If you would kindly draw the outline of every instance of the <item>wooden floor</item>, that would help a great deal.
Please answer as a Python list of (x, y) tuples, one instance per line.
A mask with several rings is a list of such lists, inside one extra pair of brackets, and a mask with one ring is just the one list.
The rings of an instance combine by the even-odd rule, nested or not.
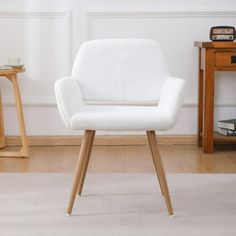
[[(160, 149), (165, 168), (167, 173), (236, 173), (236, 148), (218, 148), (214, 154), (203, 154), (200, 148), (195, 145), (161, 145)], [(77, 160), (80, 147), (78, 146), (52, 146), (48, 147), (30, 147), (30, 158), (0, 158), (0, 172), (70, 172), (74, 171), (75, 165)], [(123, 173), (132, 172), (153, 172), (154, 170), (150, 152), (148, 146), (94, 146), (92, 151), (91, 160), (89, 166), (89, 172), (119, 172)]]

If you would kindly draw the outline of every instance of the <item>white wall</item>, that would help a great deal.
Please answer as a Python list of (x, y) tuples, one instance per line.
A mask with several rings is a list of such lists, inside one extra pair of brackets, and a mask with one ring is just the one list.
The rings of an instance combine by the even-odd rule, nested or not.
[[(54, 82), (62, 76), (68, 74), (71, 68), (71, 64), (81, 43), (88, 39), (123, 37), (129, 37), (150, 38), (158, 40), (162, 45), (172, 74), (184, 78), (187, 82), (187, 87), (185, 103), (181, 116), (175, 128), (168, 133), (175, 134), (195, 134), (197, 121), (197, 50), (193, 45), (194, 40), (208, 40), (209, 28), (213, 25), (236, 25), (236, 1), (232, 0), (221, 1), (217, 0), (176, 0), (99, 0), (4, 0), (0, 0), (0, 26), (2, 34), (0, 40), (0, 64), (5, 64), (8, 57), (19, 56), (23, 58), (26, 65), (27, 73), (20, 75), (19, 80), (24, 108), (27, 130), (28, 134), (33, 135), (78, 134), (65, 128), (60, 118), (55, 104), (54, 91)], [(236, 87), (235, 72), (229, 73), (218, 73), (216, 87), (216, 119), (236, 117)], [(4, 104), (6, 134), (11, 135), (18, 134), (18, 127), (16, 122), (15, 113), (14, 99), (9, 82), (1, 78), (1, 87)]]

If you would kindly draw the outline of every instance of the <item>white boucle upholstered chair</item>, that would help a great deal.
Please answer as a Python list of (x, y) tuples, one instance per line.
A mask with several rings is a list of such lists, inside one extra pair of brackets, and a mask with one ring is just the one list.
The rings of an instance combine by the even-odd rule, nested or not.
[(56, 98), (59, 111), (62, 119), (67, 127), (74, 130), (84, 130), (84, 134), (78, 162), (76, 168), (74, 180), (67, 210), (67, 215), (71, 214), (75, 199), (77, 193), (81, 194), (88, 165), (91, 151), (96, 130), (103, 131), (146, 131), (154, 163), (162, 194), (165, 199), (169, 215), (173, 215), (173, 211), (166, 178), (164, 170), (158, 149), (155, 131), (165, 131), (171, 129), (174, 125), (179, 115), (182, 106), (184, 94), (184, 80), (170, 76), (166, 67), (158, 42), (146, 39), (106, 39), (85, 42), (81, 47), (79, 51), (73, 67), (71, 76), (59, 79), (56, 83), (55, 88)]

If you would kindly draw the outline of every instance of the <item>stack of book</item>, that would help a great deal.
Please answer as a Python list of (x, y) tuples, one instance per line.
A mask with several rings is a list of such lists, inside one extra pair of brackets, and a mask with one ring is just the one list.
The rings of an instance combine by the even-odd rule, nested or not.
[(224, 120), (218, 121), (218, 133), (226, 136), (236, 136), (236, 119), (230, 119), (228, 120)]

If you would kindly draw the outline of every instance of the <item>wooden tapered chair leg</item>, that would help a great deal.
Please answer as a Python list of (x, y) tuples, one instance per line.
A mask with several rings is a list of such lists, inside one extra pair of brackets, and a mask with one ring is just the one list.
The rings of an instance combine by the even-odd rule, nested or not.
[(165, 200), (169, 215), (173, 215), (173, 210), (169, 192), (167, 181), (161, 158), (159, 152), (156, 137), (155, 131), (147, 131), (147, 134), (151, 151), (156, 172), (158, 179), (159, 180), (163, 195), (164, 195)]
[(95, 131), (91, 136), (90, 143), (91, 141), (90, 149), (89, 147), (86, 154), (88, 155), (85, 157), (85, 161), (84, 163), (82, 172), (81, 177), (79, 183), (78, 189), (77, 190), (77, 194), (81, 195), (82, 192), (85, 179), (85, 178), (87, 171), (88, 166), (91, 154), (93, 141), (94, 141)]
[(154, 165), (157, 176), (161, 191), (163, 198), (164, 196), (163, 188), (162, 185), (162, 181), (161, 183), (160, 178), (158, 174), (158, 167), (156, 163), (155, 158), (154, 159), (155, 153), (153, 152), (153, 148), (151, 148), (151, 146), (152, 142), (150, 138), (149, 131), (147, 131), (147, 135), (150, 148), (151, 153), (153, 160)]
[(75, 174), (72, 187), (70, 196), (67, 209), (67, 214), (69, 215), (71, 214), (75, 199), (77, 191), (81, 178), (82, 178), (83, 170), (89, 155), (91, 152), (93, 142), (94, 138), (95, 132), (94, 130), (85, 130), (81, 147), (79, 155), (79, 159), (76, 166)]

